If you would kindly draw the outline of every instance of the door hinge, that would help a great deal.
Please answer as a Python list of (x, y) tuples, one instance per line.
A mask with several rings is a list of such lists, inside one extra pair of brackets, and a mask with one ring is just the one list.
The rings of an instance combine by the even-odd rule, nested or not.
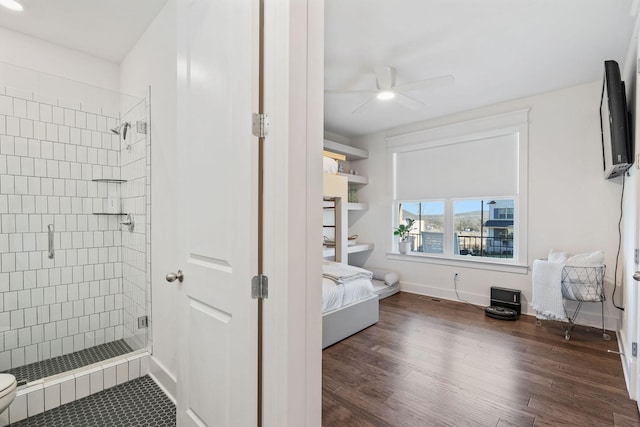
[(138, 329), (147, 328), (148, 326), (148, 316), (144, 315), (146, 316), (137, 317)]
[(136, 132), (142, 134), (147, 134), (147, 123), (144, 121), (136, 121)]
[(637, 357), (637, 344), (636, 342), (632, 342), (632, 356)]
[(261, 138), (267, 137), (269, 133), (269, 129), (270, 125), (269, 116), (268, 114), (263, 114), (253, 113), (252, 124), (252, 131), (254, 136)]
[(268, 277), (264, 275), (257, 275), (252, 278), (252, 298), (255, 299), (260, 299), (260, 298), (264, 299), (268, 298)]

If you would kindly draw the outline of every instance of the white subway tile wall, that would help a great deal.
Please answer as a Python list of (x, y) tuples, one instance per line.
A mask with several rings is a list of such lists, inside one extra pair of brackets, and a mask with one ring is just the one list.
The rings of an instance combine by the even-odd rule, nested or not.
[[(148, 185), (147, 135), (135, 131), (135, 121), (147, 121), (147, 104), (143, 101), (123, 115), (122, 121), (130, 121), (133, 125), (124, 141), (109, 130), (118, 124), (117, 116), (104, 114), (100, 108), (66, 100), (35, 96), (22, 91), (0, 87), (0, 371), (84, 349), (99, 344), (125, 338), (133, 349), (140, 349), (146, 345), (146, 329), (137, 329), (137, 318), (147, 313), (149, 246), (146, 190)], [(108, 212), (109, 193), (120, 193), (123, 212), (133, 212), (137, 227), (131, 232), (120, 227), (123, 216), (94, 214)], [(54, 226), (54, 258), (49, 258), (47, 226)], [(96, 182), (97, 179), (127, 179), (126, 183)]]

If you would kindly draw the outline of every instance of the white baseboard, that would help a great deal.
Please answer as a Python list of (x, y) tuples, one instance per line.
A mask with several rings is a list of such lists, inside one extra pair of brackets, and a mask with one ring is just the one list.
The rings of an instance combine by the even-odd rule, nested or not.
[(634, 362), (625, 356), (627, 354), (631, 354), (632, 350), (630, 345), (627, 340), (626, 334), (617, 332), (618, 343), (622, 367), (623, 367), (623, 372), (628, 393), (630, 398), (637, 401), (637, 396), (635, 396), (635, 391), (633, 388), (634, 383), (632, 378), (633, 372), (634, 367), (630, 365)]
[[(468, 302), (475, 305), (484, 306), (489, 305), (490, 298), (490, 294), (478, 294), (459, 290), (458, 294), (460, 298), (456, 295), (455, 290), (452, 286), (444, 287), (440, 287), (424, 284), (401, 282), (401, 291), (421, 295), (456, 301)], [(602, 319), (600, 311), (600, 303), (585, 303), (576, 320), (576, 324), (600, 329), (602, 326)], [(618, 318), (610, 316), (605, 312), (605, 328), (608, 330), (617, 330)], [(535, 312), (530, 307), (528, 301), (522, 301), (522, 314), (526, 314), (535, 316)], [(569, 312), (574, 311), (571, 306)]]
[(149, 363), (150, 376), (174, 404), (176, 404), (177, 390), (177, 379), (155, 358), (151, 355)]

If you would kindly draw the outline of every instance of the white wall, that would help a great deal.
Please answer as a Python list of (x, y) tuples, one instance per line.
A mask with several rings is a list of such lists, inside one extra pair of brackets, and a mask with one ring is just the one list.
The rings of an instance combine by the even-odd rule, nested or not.
[[(176, 270), (179, 266), (174, 265), (177, 256), (174, 252), (176, 213), (175, 164), (176, 136), (176, 6), (175, 0), (170, 0), (161, 11), (121, 64), (120, 78), (122, 92), (144, 95), (151, 85), (151, 129), (151, 197), (152, 201), (151, 218), (151, 240), (152, 244), (151, 259), (152, 270), (151, 281), (153, 303), (151, 317), (152, 348), (154, 361), (162, 367), (169, 383), (175, 381), (177, 370), (177, 349), (175, 344), (178, 340), (178, 325), (181, 321), (175, 317), (175, 302), (179, 300), (178, 287), (165, 281), (164, 277), (167, 272)], [(162, 383), (173, 394), (175, 385), (166, 383)]]
[[(523, 292), (523, 311), (531, 313), (529, 306), (531, 299), (531, 273), (523, 274), (386, 259), (392, 233), (390, 179), (387, 163), (385, 137), (436, 127), (529, 107), (529, 190), (528, 265), (532, 265), (534, 259), (546, 257), (550, 247), (574, 253), (603, 249), (606, 255), (607, 273), (607, 295), (610, 297), (617, 243), (617, 228), (621, 189), (620, 180), (604, 180), (602, 176), (602, 159), (599, 117), (600, 81), (521, 99), (508, 102), (359, 138), (353, 143), (370, 151), (370, 157), (356, 166), (361, 173), (369, 176), (369, 184), (360, 190), (359, 199), (370, 203), (370, 211), (353, 220), (349, 233), (359, 235), (361, 241), (375, 242), (376, 248), (369, 256), (353, 259), (372, 267), (382, 267), (401, 272), (402, 287), (423, 294), (454, 299), (453, 280), (454, 272), (459, 274), (458, 289), (462, 297), (478, 304), (488, 305), (491, 285), (518, 289)], [(600, 319), (599, 304), (585, 304), (580, 320), (597, 325)], [(617, 314), (608, 301), (606, 309), (607, 327), (615, 329)], [(448, 185), (443, 178), (442, 185)]]
[(22, 67), (47, 73), (114, 91), (119, 90), (119, 65), (72, 49), (70, 49), (0, 27), (0, 61)]

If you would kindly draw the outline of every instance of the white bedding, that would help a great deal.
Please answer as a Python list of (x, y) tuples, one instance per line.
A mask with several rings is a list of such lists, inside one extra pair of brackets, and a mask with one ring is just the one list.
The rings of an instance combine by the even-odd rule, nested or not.
[(322, 265), (323, 277), (329, 278), (337, 283), (344, 283), (359, 279), (364, 279), (371, 280), (373, 277), (372, 271), (342, 263), (324, 260)]
[(374, 289), (370, 279), (357, 279), (345, 283), (339, 284), (330, 279), (323, 277), (322, 281), (323, 291), (323, 302), (322, 311), (325, 313), (351, 304), (373, 295)]
[(338, 165), (337, 161), (331, 158), (324, 156), (323, 159), (323, 173), (332, 174), (336, 174), (338, 171)]

